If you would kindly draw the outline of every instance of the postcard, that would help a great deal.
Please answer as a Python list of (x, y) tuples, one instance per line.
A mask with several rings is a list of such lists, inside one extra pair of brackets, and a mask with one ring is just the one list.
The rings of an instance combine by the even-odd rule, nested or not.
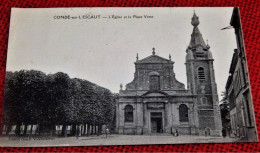
[(179, 144), (196, 143), (218, 143), (257, 142), (258, 140), (244, 45), (239, 9), (235, 7), (166, 7), (164, 8), (12, 8), (10, 26), (3, 107), (0, 146), (24, 147), (45, 146), (90, 146), (113, 145)]

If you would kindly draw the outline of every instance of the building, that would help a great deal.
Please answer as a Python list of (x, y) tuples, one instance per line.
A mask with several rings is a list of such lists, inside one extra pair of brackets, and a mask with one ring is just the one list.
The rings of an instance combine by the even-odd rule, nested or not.
[(119, 94), (119, 98), (117, 103), (116, 116), (116, 129), (119, 134), (137, 134), (160, 133), (173, 133), (177, 131), (179, 134), (198, 135), (204, 135), (221, 136), (221, 122), (218, 98), (213, 65), (213, 59), (209, 45), (206, 45), (198, 28), (199, 22), (199, 17), (194, 13), (191, 23), (193, 27), (190, 43), (186, 50), (187, 53), (186, 58), (187, 84), (187, 88), (186, 90), (184, 84), (176, 80), (173, 68), (174, 64), (170, 55), (168, 60), (155, 54), (155, 50), (153, 47), (152, 55), (140, 60), (139, 59), (137, 54), (135, 65), (135, 72), (133, 81), (127, 84), (125, 90), (122, 89), (122, 84)]
[(234, 8), (230, 24), (234, 28), (236, 37), (237, 45), (237, 49), (235, 49), (233, 54), (232, 61), (230, 66), (229, 75), (226, 85), (226, 90), (229, 103), (230, 107), (231, 131), (231, 136), (239, 138), (242, 140), (251, 141), (256, 141), (258, 140), (257, 136), (255, 120), (252, 100), (249, 79), (247, 65), (245, 53), (245, 50), (241, 25), (239, 10), (238, 8)]

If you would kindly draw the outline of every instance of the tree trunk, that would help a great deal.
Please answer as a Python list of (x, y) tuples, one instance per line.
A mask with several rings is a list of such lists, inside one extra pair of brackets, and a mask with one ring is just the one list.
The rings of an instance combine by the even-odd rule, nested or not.
[(99, 133), (99, 124), (97, 127), (97, 136), (101, 135)]
[(98, 126), (94, 126), (96, 127), (96, 133), (98, 137), (99, 135), (99, 130)]
[(7, 122), (6, 126), (5, 130), (6, 128), (5, 135), (6, 135), (10, 134), (8, 133), (9, 123), (8, 124)]
[(91, 125), (87, 124), (87, 136), (91, 135), (90, 134), (90, 126)]
[(40, 124), (38, 126), (38, 131), (39, 131), (38, 133), (39, 137), (42, 133), (43, 126), (44, 125)]
[(31, 127), (30, 131), (30, 135), (32, 135), (33, 125), (35, 124), (32, 124)]
[(86, 124), (84, 124), (83, 129), (83, 135), (86, 135)]
[(66, 136), (66, 125), (64, 123), (62, 126), (62, 130), (61, 134), (62, 136)]
[(3, 135), (3, 129), (5, 124), (3, 122), (1, 125), (1, 135)]
[(20, 132), (21, 123), (17, 123), (19, 124), (16, 124), (16, 128), (15, 132), (16, 136), (19, 136), (21, 131)]
[(6, 136), (7, 134), (8, 136), (11, 129), (11, 124), (7, 124)]
[(76, 124), (73, 124), (72, 126), (72, 130), (71, 135), (74, 136), (76, 135)]
[(25, 126), (23, 133), (23, 135), (26, 135), (27, 129), (27, 124), (23, 125)]
[(39, 132), (39, 124), (37, 122), (35, 129), (35, 135), (39, 134), (36, 132)]
[(99, 135), (102, 135), (102, 125), (99, 125), (98, 127), (99, 131), (98, 129), (99, 132)]
[(36, 128), (36, 132), (37, 130), (39, 137), (41, 133), (41, 124), (39, 122)]
[(49, 127), (49, 135), (52, 136), (53, 136), (53, 124), (49, 124), (48, 127), (49, 125), (48, 129)]

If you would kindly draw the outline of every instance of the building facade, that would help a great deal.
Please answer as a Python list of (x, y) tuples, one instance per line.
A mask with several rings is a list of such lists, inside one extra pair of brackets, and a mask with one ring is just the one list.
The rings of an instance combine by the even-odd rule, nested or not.
[(247, 65), (244, 46), (242, 30), (241, 25), (239, 10), (238, 8), (234, 8), (230, 24), (234, 28), (236, 37), (237, 45), (237, 49), (234, 50), (229, 72), (230, 74), (226, 84), (226, 90), (229, 103), (230, 107), (231, 131), (231, 135), (234, 137), (239, 138), (246, 141), (256, 141), (258, 140), (257, 136), (253, 105), (252, 100), (249, 79)]
[(154, 48), (151, 56), (139, 60), (138, 55), (135, 64), (135, 72), (133, 81), (126, 85), (125, 91), (122, 88), (122, 84), (119, 94), (119, 98), (117, 102), (116, 117), (116, 129), (119, 134), (137, 134), (160, 133), (173, 133), (177, 131), (179, 134), (198, 135), (204, 135), (221, 136), (221, 122), (218, 98), (213, 65), (213, 59), (209, 45), (206, 45), (198, 28), (199, 22), (198, 16), (194, 13), (191, 23), (193, 26), (190, 43), (186, 50), (186, 60), (187, 84), (187, 90), (184, 85), (175, 78), (174, 63), (169, 55), (169, 59), (166, 59), (155, 54), (155, 50)]

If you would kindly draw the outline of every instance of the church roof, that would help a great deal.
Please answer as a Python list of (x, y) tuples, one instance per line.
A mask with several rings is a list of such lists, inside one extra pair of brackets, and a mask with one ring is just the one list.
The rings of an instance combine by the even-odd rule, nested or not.
[(136, 61), (136, 63), (174, 63), (174, 62), (168, 59), (166, 59), (157, 55), (151, 55), (143, 59)]

